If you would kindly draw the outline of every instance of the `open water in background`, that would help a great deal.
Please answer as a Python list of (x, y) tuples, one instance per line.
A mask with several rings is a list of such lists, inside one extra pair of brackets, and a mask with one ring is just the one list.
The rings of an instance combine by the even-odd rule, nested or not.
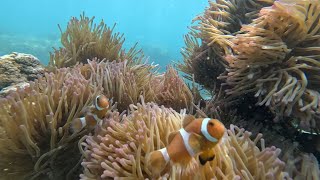
[(124, 33), (126, 40), (125, 47), (130, 47), (138, 42), (138, 47), (143, 49), (146, 55), (150, 57), (151, 61), (160, 64), (163, 70), (167, 64), (173, 61), (181, 60), (180, 49), (184, 46), (183, 35), (187, 33), (192, 20), (195, 16), (204, 11), (204, 9), (208, 4), (208, 0), (1, 0), (0, 21), (0, 55), (7, 54), (14, 51), (33, 54), (40, 59), (42, 63), (47, 64), (49, 59), (49, 51), (52, 51), (52, 47), (60, 47), (60, 33), (57, 24), (60, 24), (64, 30), (71, 16), (80, 17), (81, 12), (85, 12), (86, 16), (90, 17), (95, 16), (95, 22), (99, 23), (102, 18), (108, 26), (113, 26), (114, 23), (118, 23), (114, 32), (119, 32)]

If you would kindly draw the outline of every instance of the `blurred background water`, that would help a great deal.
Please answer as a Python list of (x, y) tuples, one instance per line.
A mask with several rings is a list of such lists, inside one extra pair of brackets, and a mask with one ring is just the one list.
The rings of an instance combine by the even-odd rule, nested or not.
[(130, 47), (138, 41), (138, 47), (143, 49), (146, 55), (150, 57), (151, 61), (155, 61), (163, 68), (172, 61), (177, 61), (181, 59), (180, 50), (184, 45), (183, 35), (187, 33), (192, 20), (195, 16), (201, 13), (208, 4), (207, 0), (27, 0), (1, 0), (0, 22), (0, 55), (11, 53), (13, 51), (33, 54), (40, 59), (42, 63), (47, 64), (49, 60), (49, 51), (52, 51), (52, 47), (60, 47), (60, 32), (57, 25), (59, 23), (64, 30), (71, 16), (80, 17), (81, 12), (85, 12), (86, 16), (90, 17), (95, 16), (95, 22), (99, 23), (102, 18), (108, 26), (112, 26), (117, 23), (115, 31), (124, 33), (126, 40), (124, 47)]

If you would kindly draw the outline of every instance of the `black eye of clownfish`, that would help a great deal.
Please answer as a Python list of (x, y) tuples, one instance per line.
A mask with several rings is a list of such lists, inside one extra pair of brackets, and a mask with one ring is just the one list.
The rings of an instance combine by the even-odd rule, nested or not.
[(214, 123), (213, 122), (209, 122), (209, 124), (210, 126), (214, 126)]

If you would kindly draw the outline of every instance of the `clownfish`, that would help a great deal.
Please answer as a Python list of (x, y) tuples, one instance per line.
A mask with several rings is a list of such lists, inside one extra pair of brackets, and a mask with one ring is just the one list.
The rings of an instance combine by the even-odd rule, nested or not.
[(94, 106), (90, 107), (89, 112), (83, 117), (77, 118), (73, 120), (71, 127), (74, 132), (78, 132), (79, 131), (85, 127), (88, 126), (89, 128), (93, 127), (101, 120), (105, 117), (109, 109), (109, 101), (107, 97), (103, 95), (98, 95), (94, 100), (93, 105)]
[(153, 173), (156, 174), (160, 174), (166, 166), (169, 161), (183, 165), (187, 165), (192, 159), (192, 158), (199, 154), (199, 161), (201, 165), (205, 165), (207, 161), (212, 161), (215, 156), (213, 150), (213, 148), (222, 138), (225, 132), (225, 128), (223, 124), (219, 120), (215, 119), (205, 118), (201, 118), (195, 119), (195, 117), (191, 115), (187, 115), (183, 121), (183, 128), (176, 132), (170, 133), (168, 139), (168, 146), (159, 150), (154, 151), (149, 154), (149, 164)]

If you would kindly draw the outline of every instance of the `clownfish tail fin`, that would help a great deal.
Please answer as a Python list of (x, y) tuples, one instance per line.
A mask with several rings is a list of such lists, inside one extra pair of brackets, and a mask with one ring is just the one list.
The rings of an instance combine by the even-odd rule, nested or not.
[(151, 170), (153, 174), (159, 174), (163, 171), (170, 159), (166, 148), (164, 148), (159, 150), (151, 152), (149, 156), (149, 163)]

